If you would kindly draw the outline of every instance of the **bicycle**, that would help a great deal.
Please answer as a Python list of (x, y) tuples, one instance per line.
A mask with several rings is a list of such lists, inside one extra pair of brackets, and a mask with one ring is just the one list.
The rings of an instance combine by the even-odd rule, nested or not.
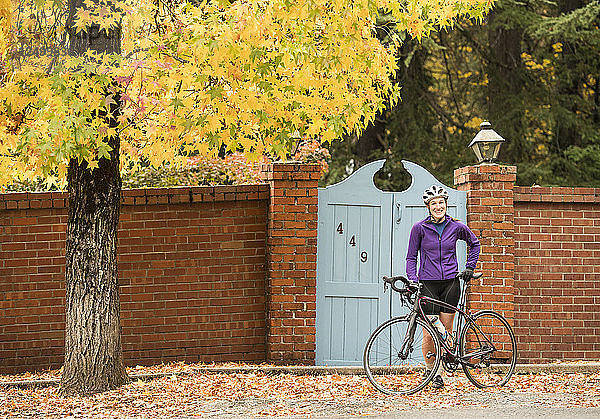
[[(395, 395), (416, 393), (425, 387), (435, 376), (441, 364), (446, 371), (455, 372), (460, 366), (469, 380), (478, 388), (502, 386), (508, 382), (515, 369), (517, 353), (516, 342), (511, 326), (502, 315), (492, 310), (484, 310), (471, 314), (467, 304), (467, 291), (471, 281), (465, 281), (458, 306), (453, 306), (442, 301), (421, 294), (422, 282), (413, 283), (401, 276), (388, 278), (384, 276), (384, 292), (389, 284), (393, 290), (399, 293), (402, 304), (412, 307), (409, 314), (389, 319), (378, 326), (368, 339), (363, 356), (363, 365), (368, 378), (375, 388), (384, 393)], [(444, 341), (432, 322), (423, 311), (424, 304), (428, 302), (457, 311), (457, 332), (452, 334)], [(426, 358), (434, 358), (434, 364), (431, 370), (426, 369), (421, 347), (425, 331), (433, 338), (434, 350), (427, 353)], [(405, 288), (398, 288), (395, 283), (399, 280), (405, 284)], [(478, 279), (483, 275), (477, 272), (472, 279)], [(456, 277), (462, 280), (462, 273)]]

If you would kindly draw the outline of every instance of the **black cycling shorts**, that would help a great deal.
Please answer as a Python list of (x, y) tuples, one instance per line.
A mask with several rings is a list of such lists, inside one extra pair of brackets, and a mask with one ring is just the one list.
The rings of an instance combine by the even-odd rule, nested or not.
[[(422, 295), (428, 296), (442, 301), (457, 307), (460, 296), (460, 285), (459, 280), (455, 278), (456, 279), (442, 280), (429, 280), (421, 281), (423, 284), (422, 291)], [(446, 308), (430, 302), (426, 302), (424, 309), (425, 314), (436, 315), (441, 312), (448, 313), (452, 313), (456, 310)]]

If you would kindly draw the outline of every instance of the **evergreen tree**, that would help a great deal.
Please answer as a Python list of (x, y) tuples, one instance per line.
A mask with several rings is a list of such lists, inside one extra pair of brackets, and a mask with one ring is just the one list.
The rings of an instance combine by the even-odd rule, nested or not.
[[(372, 128), (376, 130), (378, 141), (363, 141), (360, 137), (346, 144), (334, 144), (332, 148), (332, 171), (322, 184), (333, 183), (368, 161), (384, 157), (388, 159), (380, 186), (400, 191), (408, 181), (401, 173), (400, 159), (407, 159), (422, 165), (442, 181), (451, 186), (454, 168), (474, 163), (474, 156), (466, 147), (478, 130), (480, 121), (489, 120), (495, 130), (507, 140), (501, 152), (499, 162), (518, 166), (517, 184), (600, 186), (600, 180), (600, 47), (600, 4), (598, 0), (568, 0), (557, 2), (500, 0), (482, 26), (462, 19), (449, 32), (439, 32), (421, 44), (406, 43), (399, 58), (397, 78), (402, 87), (402, 101), (394, 108), (380, 114), (380, 118)], [(371, 148), (362, 147), (360, 155), (355, 152), (354, 144), (368, 144)], [(364, 135), (373, 137), (368, 130)]]

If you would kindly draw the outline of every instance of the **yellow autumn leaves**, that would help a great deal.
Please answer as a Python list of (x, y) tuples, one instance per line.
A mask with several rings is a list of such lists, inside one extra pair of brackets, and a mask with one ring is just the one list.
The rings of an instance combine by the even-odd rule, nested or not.
[(0, 0), (0, 61), (3, 61), (7, 47), (7, 35), (11, 28), (12, 20), (11, 16), (12, 4), (12, 0)]
[[(99, 56), (92, 54), (76, 58), (49, 54), (3, 60), (7, 73), (0, 82), (0, 186), (17, 176), (42, 176), (60, 182), (70, 159), (86, 160), (92, 169), (100, 158), (107, 157), (108, 137), (119, 135), (124, 164), (134, 166), (140, 160), (158, 165), (168, 162), (175, 163), (189, 155), (216, 153), (223, 145), (229, 150), (242, 150), (252, 156), (267, 154), (284, 157), (294, 145), (296, 135), (330, 141), (346, 133), (359, 132), (372, 120), (377, 112), (397, 100), (399, 89), (392, 82), (396, 66), (395, 47), (384, 47), (375, 36), (377, 11), (388, 11), (396, 16), (400, 29), (420, 38), (436, 27), (448, 25), (457, 14), (480, 18), (490, 5), (488, 1), (456, 0), (409, 1), (400, 7), (400, 3), (383, 0), (330, 1), (322, 0), (249, 0), (232, 2), (204, 1), (197, 6), (182, 2), (163, 3), (150, 0), (114, 2), (107, 0), (87, 0), (84, 8), (75, 13), (74, 31), (86, 30), (92, 22), (102, 29), (120, 28), (122, 52), (119, 56)], [(64, 11), (53, 10), (57, 3), (39, 1), (46, 15), (65, 16)], [(115, 117), (112, 123), (105, 117), (107, 113)]]

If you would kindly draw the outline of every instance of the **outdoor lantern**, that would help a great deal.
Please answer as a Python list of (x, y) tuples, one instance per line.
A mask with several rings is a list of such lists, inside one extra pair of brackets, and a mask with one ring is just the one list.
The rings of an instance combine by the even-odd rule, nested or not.
[(480, 124), (480, 130), (468, 146), (474, 151), (479, 163), (483, 163), (485, 162), (490, 163), (496, 160), (500, 150), (501, 144), (506, 140), (493, 130), (490, 123), (485, 121)]

